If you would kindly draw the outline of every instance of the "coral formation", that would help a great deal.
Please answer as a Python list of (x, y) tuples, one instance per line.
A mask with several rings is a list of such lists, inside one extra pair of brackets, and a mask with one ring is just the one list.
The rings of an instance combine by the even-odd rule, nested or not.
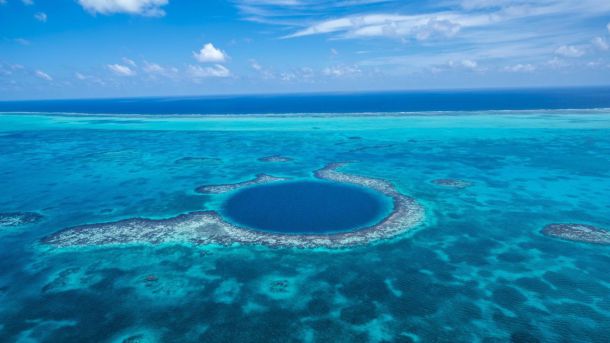
[(255, 185), (288, 180), (288, 178), (278, 177), (273, 176), (265, 174), (258, 174), (255, 179), (238, 183), (231, 184), (211, 185), (206, 185), (198, 187), (195, 191), (199, 193), (208, 194), (219, 194), (224, 193), (235, 190), (241, 188)]
[[(392, 184), (384, 180), (342, 173), (337, 170), (345, 163), (333, 163), (315, 172), (315, 176), (320, 179), (363, 186), (380, 192), (393, 200), (393, 211), (384, 219), (375, 225), (353, 231), (330, 234), (300, 234), (292, 235), (258, 231), (238, 227), (227, 222), (217, 213), (213, 211), (194, 212), (167, 219), (157, 220), (138, 218), (128, 219), (116, 222), (84, 225), (65, 229), (43, 239), (44, 243), (57, 247), (92, 246), (147, 243), (151, 244), (170, 243), (190, 243), (198, 245), (218, 244), (220, 245), (247, 244), (263, 245), (272, 247), (323, 248), (339, 248), (360, 245), (397, 236), (410, 230), (418, 225), (424, 219), (424, 210), (415, 200), (403, 195), (396, 190)], [(199, 188), (199, 192), (212, 193), (220, 193), (255, 184), (283, 180), (265, 175), (261, 175), (254, 180), (230, 185), (204, 186)]]
[(25, 225), (30, 224), (37, 222), (43, 218), (41, 214), (33, 212), (10, 212), (8, 213), (0, 213), (0, 228), (7, 227), (12, 227)]
[(459, 189), (466, 188), (472, 186), (472, 183), (468, 181), (457, 179), (436, 179), (431, 182), (436, 185), (450, 188), (454, 188)]
[(588, 243), (607, 245), (610, 245), (610, 231), (605, 230), (594, 226), (583, 224), (548, 224), (542, 231), (543, 234), (547, 236), (554, 237), (566, 240)]
[(273, 156), (268, 156), (259, 158), (258, 161), (265, 162), (287, 162), (292, 161), (292, 158), (287, 157), (278, 155), (271, 155)]

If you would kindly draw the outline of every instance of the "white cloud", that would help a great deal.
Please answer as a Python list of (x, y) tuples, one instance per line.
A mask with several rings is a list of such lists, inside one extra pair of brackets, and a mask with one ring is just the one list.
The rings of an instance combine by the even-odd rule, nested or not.
[(334, 66), (328, 67), (322, 70), (322, 73), (327, 76), (340, 77), (344, 76), (360, 74), (361, 72), (360, 68), (358, 66), (352, 65), (353, 66), (345, 65), (338, 65)]
[(43, 71), (39, 70), (36, 70), (35, 72), (35, 76), (39, 78), (47, 81), (51, 81), (53, 80), (51, 76)]
[(255, 60), (250, 60), (250, 65), (253, 69), (257, 71), (260, 71), (264, 68)]
[(78, 0), (79, 4), (86, 10), (93, 14), (98, 13), (107, 15), (115, 13), (125, 13), (134, 15), (138, 15), (156, 17), (165, 16), (165, 11), (161, 8), (169, 3), (169, 0)]
[(610, 48), (610, 46), (607, 40), (601, 37), (595, 37), (592, 41), (593, 44), (600, 50), (604, 51), (608, 51)]
[(77, 71), (74, 75), (76, 79), (80, 81), (93, 83), (101, 86), (105, 86), (106, 84), (103, 80), (98, 77), (83, 74)]
[(562, 59), (555, 57), (554, 58), (546, 62), (546, 64), (550, 67), (554, 69), (559, 69), (564, 68), (570, 66), (570, 63)]
[(34, 1), (32, 0), (21, 0), (24, 5), (30, 6), (34, 4)]
[(225, 52), (221, 50), (216, 48), (212, 43), (208, 43), (203, 46), (199, 52), (193, 52), (193, 55), (196, 60), (201, 63), (212, 62), (214, 63), (223, 62), (228, 58)]
[(146, 73), (152, 76), (157, 76), (157, 75), (161, 76), (170, 77), (176, 77), (179, 71), (178, 68), (172, 67), (165, 67), (155, 63), (144, 61), (144, 65), (142, 66), (142, 70)]
[(46, 22), (48, 18), (46, 13), (42, 12), (38, 12), (34, 14), (34, 18), (39, 21), (44, 23), (45, 22)]
[(248, 62), (250, 62), (250, 67), (257, 72), (264, 79), (274, 79), (276, 78), (276, 74), (271, 70), (267, 68), (266, 68), (257, 61), (253, 59), (252, 59)]
[(110, 64), (106, 66), (114, 73), (121, 76), (133, 76), (137, 73), (126, 65), (114, 64)]
[(283, 38), (290, 38), (320, 34), (337, 33), (342, 33), (345, 38), (384, 37), (413, 37), (419, 40), (426, 40), (433, 37), (451, 37), (457, 34), (462, 27), (480, 26), (485, 25), (495, 19), (490, 16), (477, 15), (467, 16), (451, 12), (441, 12), (433, 14), (403, 15), (389, 14), (370, 14), (338, 18), (320, 22)]
[(503, 69), (508, 72), (523, 72), (527, 73), (528, 72), (532, 72), (536, 70), (536, 66), (535, 66), (531, 64), (517, 64), (515, 65), (507, 66)]
[(220, 64), (216, 64), (210, 67), (206, 67), (190, 65), (188, 67), (188, 73), (191, 77), (195, 79), (213, 77), (217, 77), (222, 78), (229, 77), (231, 74), (229, 69)]
[(158, 74), (165, 72), (165, 68), (164, 68), (158, 64), (154, 63), (145, 62), (143, 68), (143, 69), (146, 73), (153, 74), (157, 73)]
[(558, 55), (566, 57), (570, 57), (574, 58), (583, 56), (586, 52), (584, 50), (578, 47), (570, 45), (563, 45), (556, 49), (555, 52)]
[(435, 36), (442, 37), (453, 37), (460, 31), (461, 27), (460, 25), (454, 22), (447, 20), (439, 20), (432, 18), (423, 25), (414, 28), (415, 35), (417, 40), (423, 41)]
[(451, 60), (446, 64), (450, 67), (456, 69), (465, 69), (473, 71), (482, 71), (483, 69), (479, 67), (479, 65), (477, 61), (469, 59), (463, 59), (461, 60)]
[(475, 61), (466, 59), (466, 60), (461, 61), (462, 65), (465, 67), (469, 69), (475, 69), (478, 67), (478, 63)]

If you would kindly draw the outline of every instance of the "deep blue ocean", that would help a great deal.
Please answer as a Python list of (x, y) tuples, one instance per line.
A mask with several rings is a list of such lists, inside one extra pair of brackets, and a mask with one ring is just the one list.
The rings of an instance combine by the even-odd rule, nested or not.
[(103, 114), (264, 114), (287, 113), (357, 113), (443, 111), (519, 110), (610, 108), (610, 87), (588, 87), (580, 88), (524, 89), (426, 91), (363, 93), (351, 93), (279, 95), (216, 96), (194, 97), (165, 97), (102, 99), (25, 101), (0, 102), (0, 112), (53, 112)]
[[(600, 238), (610, 227), (610, 88), (565, 89), (184, 98), (156, 98), (19, 102), (0, 102), (0, 160), (0, 342), (107, 342), (111, 343), (160, 342), (485, 342), (583, 342), (608, 343), (610, 335), (610, 246), (602, 240), (596, 243), (546, 235), (542, 230), (550, 224), (580, 224), (598, 228)], [(322, 228), (341, 231), (378, 221), (393, 209), (375, 195), (307, 188), (310, 182), (338, 182), (316, 178), (316, 171), (336, 162), (347, 162), (338, 171), (366, 180), (381, 180), (423, 207), (424, 217), (410, 231), (362, 245), (334, 249), (235, 244), (204, 244), (183, 234), (200, 228), (174, 225), (184, 215), (205, 211), (245, 221), (248, 227), (296, 233)], [(306, 188), (268, 188), (251, 183), (262, 173)], [(52, 246), (47, 239), (67, 230), (81, 238), (69, 246)], [(166, 241), (155, 241), (139, 228), (163, 224)], [(120, 228), (122, 244), (94, 238), (107, 237), (109, 228)], [(203, 193), (196, 190), (212, 185), (228, 191)], [(255, 115), (268, 113), (288, 113), (284, 116)], [(205, 223), (206, 234), (217, 224)]]
[(288, 182), (246, 189), (227, 200), (221, 212), (230, 219), (248, 227), (256, 229), (288, 233), (319, 233), (343, 231), (373, 224), (383, 218), (389, 212), (383, 207), (391, 207), (378, 196), (362, 189), (324, 182)]

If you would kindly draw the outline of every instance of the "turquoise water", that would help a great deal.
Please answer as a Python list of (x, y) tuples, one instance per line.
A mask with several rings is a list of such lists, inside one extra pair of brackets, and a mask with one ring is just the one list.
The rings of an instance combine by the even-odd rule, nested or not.
[[(0, 229), (0, 342), (121, 342), (130, 337), (147, 342), (284, 342), (288, 341), (379, 342), (606, 342), (610, 334), (610, 246), (564, 241), (540, 234), (548, 223), (577, 222), (610, 229), (610, 114), (603, 111), (447, 113), (443, 115), (259, 117), (194, 117), (1, 115), (0, 125), (0, 212), (35, 211), (45, 216), (39, 223)], [(260, 246), (139, 245), (59, 249), (42, 245), (41, 238), (67, 227), (136, 217), (167, 218), (194, 211), (219, 209), (230, 194), (200, 194), (194, 191), (200, 185), (237, 183), (252, 179), (259, 173), (310, 181), (315, 170), (337, 161), (353, 161), (342, 170), (352, 174), (388, 180), (402, 193), (416, 199), (426, 210), (426, 219), (416, 230), (391, 240), (349, 249), (277, 249)], [(432, 180), (449, 178), (470, 181), (472, 186), (461, 189), (437, 186)], [(291, 161), (279, 163), (258, 161), (262, 157), (275, 155), (290, 157)]]

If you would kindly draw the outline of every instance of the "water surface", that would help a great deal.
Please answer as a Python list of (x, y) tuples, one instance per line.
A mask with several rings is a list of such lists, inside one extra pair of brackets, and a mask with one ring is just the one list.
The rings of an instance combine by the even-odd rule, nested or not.
[(388, 199), (383, 199), (381, 194), (377, 194), (359, 187), (337, 183), (314, 181), (302, 181), (265, 185), (252, 187), (239, 191), (228, 199), (224, 205), (222, 215), (239, 225), (259, 230), (293, 234), (301, 233), (320, 234), (354, 230), (375, 224), (382, 216), (387, 214), (390, 206)]
[[(37, 211), (45, 217), (34, 225), (0, 230), (0, 342), (122, 342), (130, 336), (148, 342), (544, 342), (606, 342), (610, 334), (610, 283), (608, 279), (609, 247), (558, 240), (540, 234), (548, 223), (575, 222), (610, 228), (610, 113), (597, 111), (535, 112), (476, 113), (421, 116), (388, 115), (267, 118), (257, 116), (195, 117), (141, 117), (43, 116), (16, 114), (0, 116), (0, 212)], [(397, 190), (418, 200), (426, 210), (426, 223), (407, 235), (383, 243), (337, 251), (269, 248), (257, 246), (137, 245), (93, 249), (50, 249), (40, 245), (40, 239), (65, 227), (133, 218), (168, 218), (192, 211), (221, 210), (229, 195), (203, 195), (194, 191), (200, 185), (238, 183), (262, 173), (307, 181), (315, 170), (337, 161), (354, 161), (342, 170), (346, 173), (384, 179), (394, 184)], [(473, 186), (462, 189), (442, 188), (431, 181), (445, 178), (468, 180)], [(262, 157), (275, 155), (290, 157), (290, 162), (276, 163), (258, 161)]]

